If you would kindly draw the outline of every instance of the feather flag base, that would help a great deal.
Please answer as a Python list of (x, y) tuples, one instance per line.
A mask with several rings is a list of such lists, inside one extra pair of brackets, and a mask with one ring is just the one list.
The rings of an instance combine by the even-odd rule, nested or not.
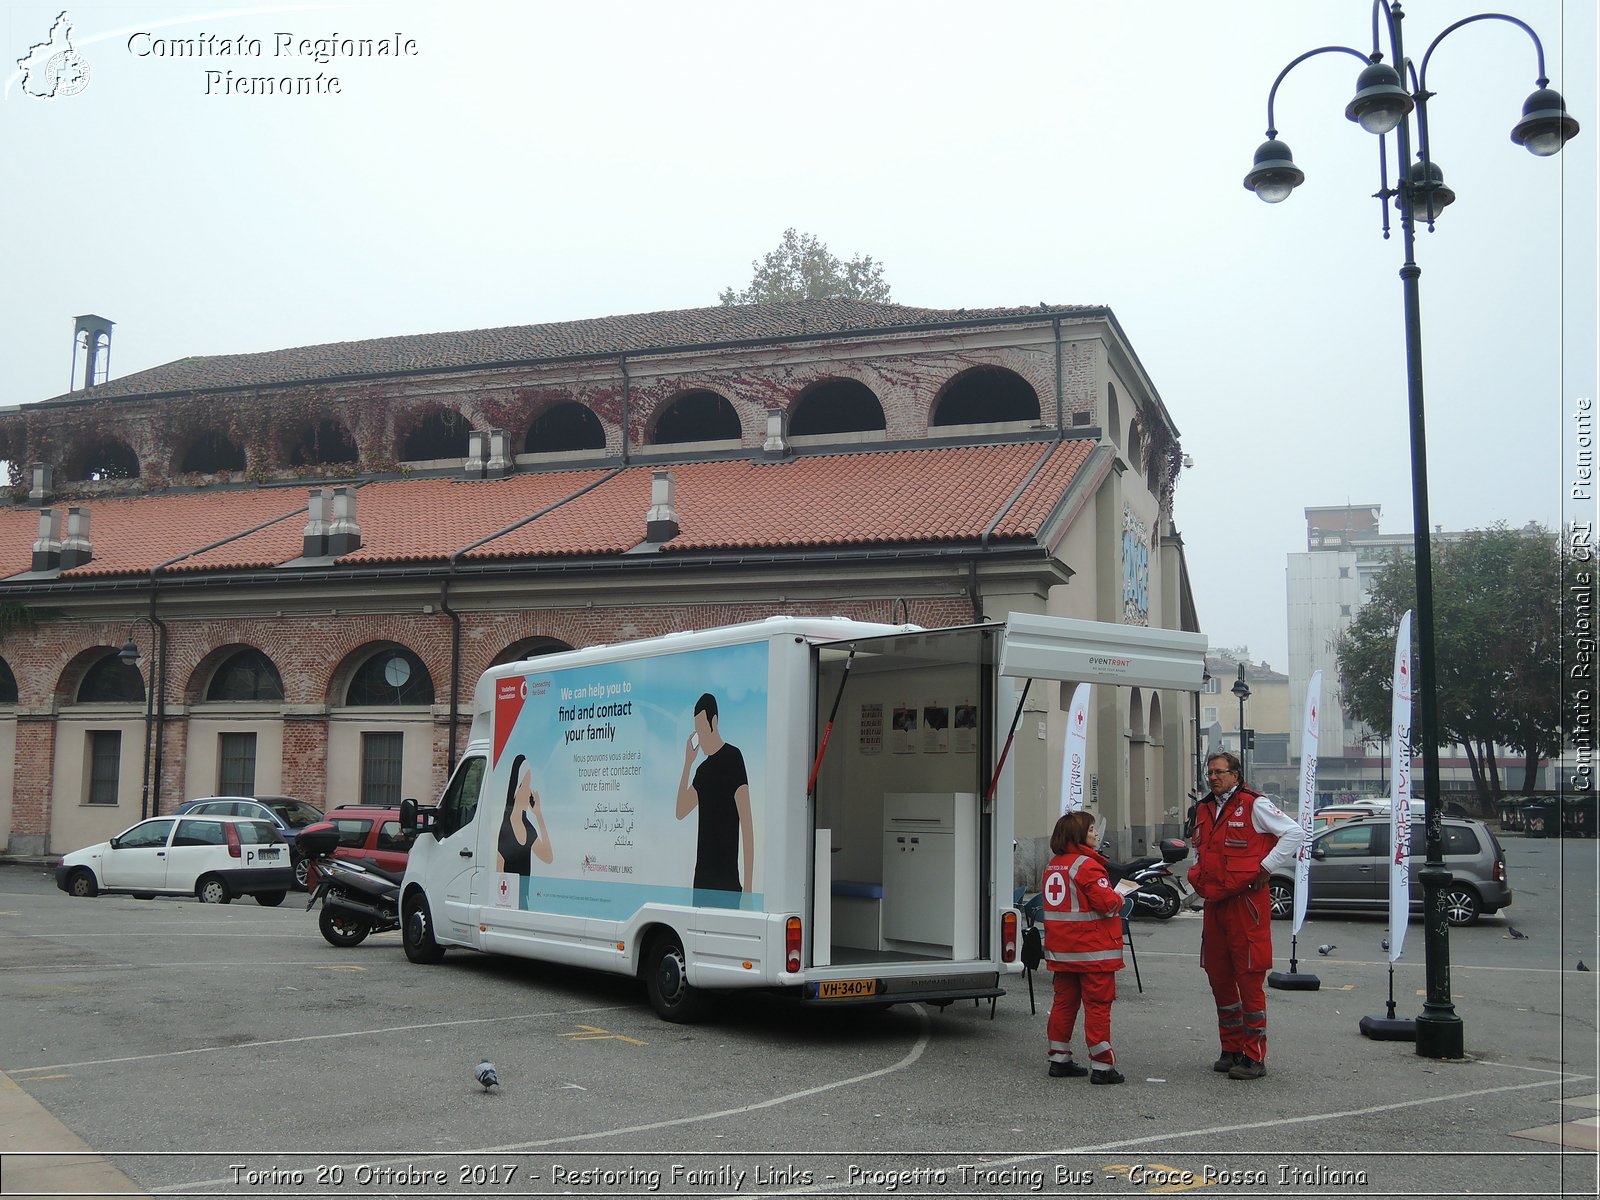
[(1372, 1040), (1387, 1041), (1417, 1041), (1416, 1022), (1412, 1019), (1401, 1019), (1367, 1016), (1360, 1019), (1359, 1026), (1361, 1034)]
[(1320, 990), (1320, 978), (1315, 975), (1290, 971), (1289, 973), (1275, 971), (1268, 974), (1266, 982), (1269, 987), (1281, 990), (1298, 990), (1313, 991)]

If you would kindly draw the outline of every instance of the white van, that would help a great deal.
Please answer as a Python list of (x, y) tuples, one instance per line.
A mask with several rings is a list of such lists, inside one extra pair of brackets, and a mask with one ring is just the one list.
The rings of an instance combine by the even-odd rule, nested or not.
[(695, 1020), (708, 989), (779, 988), (809, 1003), (878, 1005), (1000, 996), (1002, 975), (1017, 972), (1017, 911), (1012, 908), (1013, 800), (1003, 751), (1029, 677), (1199, 688), (1206, 641), (1199, 635), (1015, 615), (1005, 624), (928, 630), (831, 619), (784, 618), (556, 654), (493, 668), (476, 685), (470, 743), (436, 807), (402, 804), (401, 824), (416, 830), (401, 899), (405, 951), (413, 963), (437, 962), (447, 947), (464, 947), (640, 976), (656, 1013), (671, 1021)]

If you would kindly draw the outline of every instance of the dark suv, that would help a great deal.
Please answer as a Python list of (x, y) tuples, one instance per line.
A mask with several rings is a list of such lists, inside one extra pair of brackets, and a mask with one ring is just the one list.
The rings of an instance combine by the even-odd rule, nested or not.
[(323, 813), (313, 805), (291, 797), (281, 796), (230, 797), (201, 798), (183, 803), (176, 809), (179, 815), (194, 814), (216, 816), (238, 816), (269, 820), (279, 831), (288, 845), (297, 888), (306, 888), (306, 865), (295, 844), (300, 829), (323, 819)]
[[(382, 869), (399, 874), (404, 872), (414, 835), (401, 829), (398, 807), (340, 805), (328, 811), (321, 819), (334, 825), (339, 830), (339, 843), (333, 854), (334, 858), (366, 861)], [(316, 885), (316, 863), (312, 860), (307, 863), (308, 886), (314, 889)]]
[[(1346, 821), (1313, 836), (1308, 878), (1307, 909), (1388, 910), (1389, 898), (1390, 820), (1388, 816)], [(1503, 850), (1491, 830), (1477, 820), (1447, 817), (1442, 820), (1444, 866), (1453, 876), (1444, 893), (1445, 915), (1452, 926), (1468, 925), (1513, 903)], [(1410, 910), (1421, 914), (1424, 896), (1418, 875), (1425, 858), (1423, 822), (1414, 818), (1410, 829)], [(1291, 875), (1274, 875), (1269, 882), (1273, 918), (1282, 920), (1292, 914), (1294, 887)]]

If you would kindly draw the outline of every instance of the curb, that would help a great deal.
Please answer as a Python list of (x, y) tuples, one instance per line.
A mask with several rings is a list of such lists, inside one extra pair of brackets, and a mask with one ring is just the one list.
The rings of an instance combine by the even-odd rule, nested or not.
[(59, 1198), (120, 1196), (148, 1199), (149, 1194), (138, 1188), (132, 1181), (68, 1129), (4, 1072), (0, 1072), (0, 1160), (4, 1160), (0, 1189), (6, 1197), (44, 1197)]

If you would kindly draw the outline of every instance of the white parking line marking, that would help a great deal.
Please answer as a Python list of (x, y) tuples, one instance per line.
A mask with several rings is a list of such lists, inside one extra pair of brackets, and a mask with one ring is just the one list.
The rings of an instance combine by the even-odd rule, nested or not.
[(578, 1014), (635, 1009), (637, 1005), (611, 1005), (578, 1010), (538, 1012), (503, 1016), (442, 1021), (277, 1039), (267, 1039), (243, 1043), (198, 1047), (166, 1052), (73, 1062), (26, 1068), (5, 1068), (12, 1077), (43, 1071), (92, 1066), (104, 1066), (130, 1062), (169, 1059), (204, 1054), (258, 1049), (264, 1047), (338, 1040), (423, 1030), (564, 1017)]

